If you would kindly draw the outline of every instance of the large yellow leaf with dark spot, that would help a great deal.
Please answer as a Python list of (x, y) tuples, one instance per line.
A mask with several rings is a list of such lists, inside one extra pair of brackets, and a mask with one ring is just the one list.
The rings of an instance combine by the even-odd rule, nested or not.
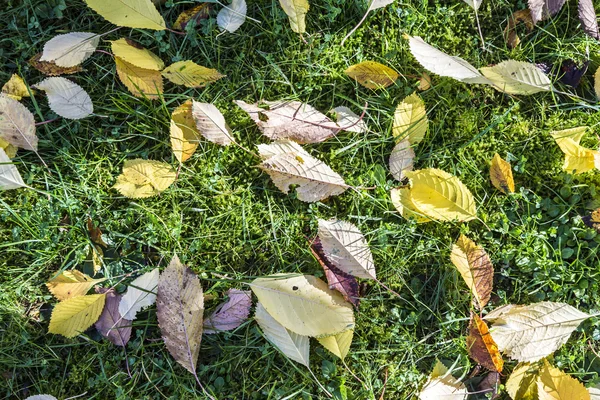
[(94, 294), (96, 295), (80, 296), (68, 299), (57, 304), (53, 310), (49, 326), (49, 333), (61, 334), (66, 337), (71, 338), (84, 331), (97, 321), (101, 314), (105, 304), (106, 294)]
[(118, 26), (134, 28), (142, 28), (156, 30), (165, 30), (166, 28), (164, 20), (157, 10), (151, 0), (85, 0), (86, 4), (108, 21)]
[(392, 69), (380, 63), (372, 61), (364, 61), (358, 64), (351, 66), (344, 72), (350, 77), (356, 80), (358, 83), (367, 88), (374, 89), (383, 88), (392, 85), (398, 78), (398, 73)]
[(492, 183), (497, 189), (506, 194), (508, 193), (512, 193), (515, 191), (515, 187), (514, 180), (511, 167), (509, 163), (500, 157), (500, 155), (496, 153), (493, 158), (491, 163), (490, 172), (490, 178)]

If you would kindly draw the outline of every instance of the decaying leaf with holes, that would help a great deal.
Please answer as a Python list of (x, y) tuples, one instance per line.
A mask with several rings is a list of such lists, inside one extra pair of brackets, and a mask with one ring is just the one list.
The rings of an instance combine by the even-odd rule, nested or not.
[(47, 282), (46, 285), (50, 292), (60, 301), (66, 300), (72, 298), (85, 295), (89, 290), (97, 284), (106, 280), (106, 278), (94, 279), (87, 275), (77, 270), (65, 270)]
[(503, 193), (506, 194), (510, 193), (514, 193), (515, 187), (514, 180), (510, 163), (502, 159), (498, 153), (496, 153), (493, 158), (491, 163), (490, 172), (490, 178), (493, 185), (495, 187)]
[(176, 171), (168, 164), (163, 162), (151, 160), (133, 159), (135, 160), (126, 160), (123, 167), (123, 172), (117, 177), (117, 181), (113, 187), (126, 197), (135, 198), (145, 198), (154, 196), (159, 194), (165, 190), (175, 181), (176, 175)]
[(493, 285), (493, 276), (494, 272), (492, 263), (488, 255), (484, 249), (462, 234), (454, 245), (453, 243), (450, 259), (460, 273), (473, 295), (473, 303), (479, 309), (483, 309), (490, 299)]
[(503, 360), (496, 344), (490, 334), (487, 324), (476, 314), (472, 314), (469, 327), (469, 334), (467, 338), (467, 348), (469, 352), (469, 356), (479, 364), (491, 371), (502, 372), (503, 366)]
[(370, 89), (378, 89), (387, 87), (395, 83), (399, 76), (397, 72), (390, 68), (380, 63), (373, 61), (364, 61), (358, 64), (350, 66), (345, 72), (349, 77), (354, 79), (361, 85)]

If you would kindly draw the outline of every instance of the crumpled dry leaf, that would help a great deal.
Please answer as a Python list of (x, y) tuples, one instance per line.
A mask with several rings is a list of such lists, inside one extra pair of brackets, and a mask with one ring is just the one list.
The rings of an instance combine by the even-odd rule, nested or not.
[(526, 27), (528, 32), (530, 32), (533, 30), (534, 26), (530, 10), (527, 9), (515, 11), (508, 19), (508, 23), (504, 31), (504, 37), (508, 47), (510, 48), (514, 48), (520, 44), (520, 39), (517, 33), (517, 25), (520, 23), (524, 23)]
[(204, 334), (214, 334), (223, 331), (227, 331), (235, 329), (241, 325), (248, 317), (252, 303), (251, 295), (251, 291), (246, 291), (235, 289), (229, 289), (226, 294), (230, 298), (225, 302), (220, 304), (210, 316), (204, 320)]
[(96, 288), (96, 292), (100, 294), (106, 294), (105, 306), (99, 318), (95, 323), (96, 329), (113, 344), (124, 347), (130, 339), (132, 328), (132, 321), (123, 318), (118, 309), (121, 298), (121, 295), (116, 293), (113, 289), (101, 288)]
[(78, 65), (71, 67), (60, 67), (53, 62), (49, 61), (40, 61), (41, 56), (42, 58), (42, 53), (37, 53), (27, 62), (32, 66), (39, 71), (46, 75), (51, 76), (56, 76), (61, 75), (72, 74), (83, 71), (82, 65)]
[(590, 215), (582, 217), (583, 222), (588, 226), (594, 229), (599, 233), (600, 233), (600, 208), (598, 208), (590, 213)]

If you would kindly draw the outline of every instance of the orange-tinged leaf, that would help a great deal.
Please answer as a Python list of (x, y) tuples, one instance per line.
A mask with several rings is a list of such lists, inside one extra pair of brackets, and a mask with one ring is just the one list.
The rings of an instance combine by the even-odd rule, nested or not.
[(87, 227), (88, 233), (92, 242), (97, 245), (100, 245), (106, 248), (108, 246), (104, 241), (102, 237), (102, 231), (96, 226), (94, 224), (91, 218), (89, 216), (87, 222)]
[(477, 245), (471, 240), (462, 234), (457, 241), (452, 247), (452, 251), (450, 257), (452, 262), (458, 270), (473, 294), (474, 298), (474, 303), (477, 308), (482, 309), (486, 305), (490, 298), (493, 285), (493, 266), (489, 257), (483, 248)]
[(344, 73), (355, 80), (364, 87), (371, 89), (385, 88), (393, 84), (398, 79), (399, 75), (396, 71), (380, 63), (372, 61), (364, 61), (358, 64), (350, 66)]
[(101, 314), (105, 304), (106, 294), (93, 294), (95, 295), (81, 296), (68, 299), (57, 304), (53, 310), (49, 327), (49, 333), (61, 334), (66, 337), (71, 338), (84, 331), (97, 321)]
[(83, 71), (82, 65), (78, 65), (71, 67), (62, 67), (58, 66), (52, 61), (39, 61), (43, 53), (37, 53), (28, 61), (30, 65), (39, 71), (46, 75), (51, 76), (55, 76), (68, 74), (72, 74)]
[(157, 99), (163, 92), (163, 79), (160, 71), (146, 69), (138, 67), (123, 60), (118, 57), (115, 57), (116, 70), (118, 76), (121, 81), (134, 96), (142, 98), (146, 97), (150, 99)]
[(59, 275), (50, 280), (46, 285), (51, 293), (60, 301), (84, 295), (95, 285), (106, 280), (105, 278), (99, 279), (94, 279), (87, 275), (77, 270), (71, 270), (67, 271), (64, 271)]
[(490, 172), (490, 178), (492, 183), (497, 189), (506, 194), (509, 193), (513, 193), (515, 190), (514, 180), (511, 167), (509, 163), (503, 159), (496, 153), (493, 158), (491, 163)]
[(469, 334), (467, 338), (467, 348), (471, 358), (484, 367), (491, 371), (502, 372), (503, 366), (503, 360), (500, 354), (497, 346), (490, 333), (487, 325), (480, 317), (475, 314), (472, 314), (469, 329)]

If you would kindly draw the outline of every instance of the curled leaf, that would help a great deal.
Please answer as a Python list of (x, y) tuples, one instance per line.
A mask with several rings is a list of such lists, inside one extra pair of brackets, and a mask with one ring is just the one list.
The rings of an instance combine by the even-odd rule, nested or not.
[(37, 53), (27, 62), (32, 66), (39, 71), (46, 75), (51, 76), (55, 76), (68, 74), (72, 74), (83, 71), (82, 65), (78, 65), (71, 67), (61, 67), (57, 65), (52, 61), (41, 61), (42, 53)]
[(533, 30), (534, 26), (533, 19), (532, 21), (531, 13), (529, 9), (515, 11), (508, 19), (508, 23), (504, 31), (504, 35), (506, 43), (509, 48), (514, 48), (519, 45), (520, 39), (517, 33), (517, 25), (520, 23), (524, 23), (526, 27), (529, 32)]
[(211, 9), (211, 3), (204, 2), (197, 5), (180, 13), (178, 17), (173, 25), (173, 29), (180, 30), (186, 29), (186, 26), (191, 23), (195, 26), (199, 25), (201, 20), (209, 18), (210, 7)]

